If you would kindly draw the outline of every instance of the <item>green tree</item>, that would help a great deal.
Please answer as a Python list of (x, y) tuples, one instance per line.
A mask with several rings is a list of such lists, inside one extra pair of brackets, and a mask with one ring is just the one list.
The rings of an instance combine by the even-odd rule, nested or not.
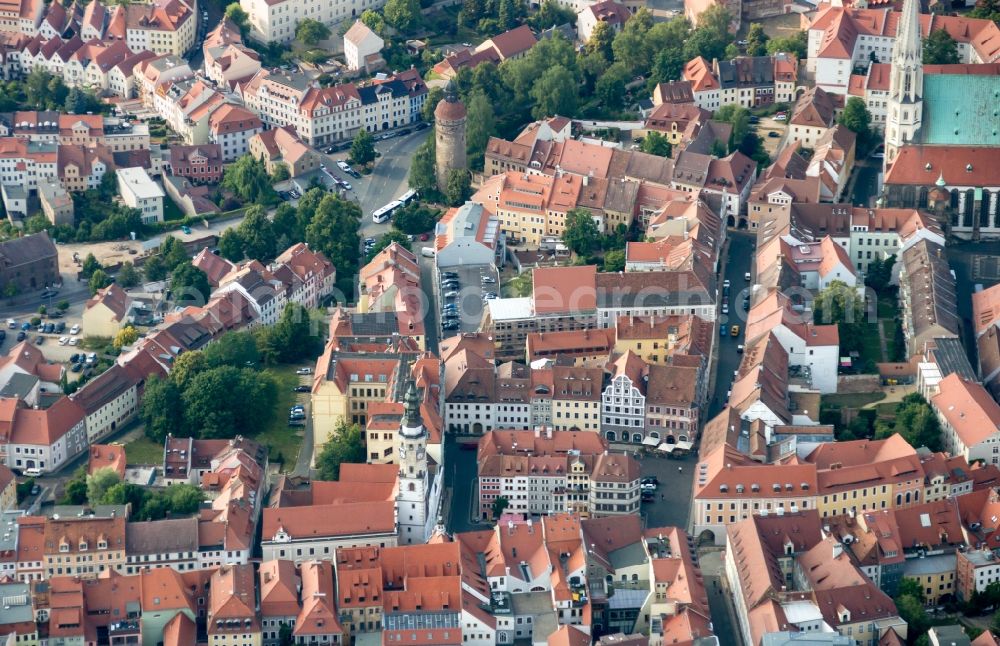
[[(269, 374), (245, 368), (241, 370), (231, 366), (221, 366), (203, 371), (193, 377), (181, 396), (185, 427), (196, 432), (198, 437), (211, 439), (232, 438), (238, 433), (255, 434), (266, 428), (273, 416), (277, 397), (277, 385)], [(238, 391), (242, 396), (236, 399), (230, 395)]]
[(856, 143), (858, 155), (862, 157), (867, 156), (869, 149), (879, 138), (871, 127), (871, 116), (863, 100), (858, 97), (850, 97), (846, 102), (844, 110), (838, 118), (838, 123), (849, 129), (857, 135)]
[(139, 334), (135, 327), (128, 325), (119, 330), (113, 340), (113, 346), (116, 350), (120, 350), (124, 347), (128, 346), (136, 342), (139, 338)]
[(239, 368), (256, 366), (260, 360), (260, 355), (254, 335), (248, 331), (231, 331), (221, 336), (214, 342), (206, 347), (203, 353), (206, 364), (211, 368), (222, 366), (230, 366)]
[(139, 284), (139, 275), (132, 262), (127, 260), (122, 266), (116, 277), (116, 283), (123, 288), (126, 289), (134, 287)]
[(278, 164), (274, 169), (270, 176), (271, 183), (274, 184), (290, 179), (290, 172), (287, 165), (283, 164)]
[(143, 266), (143, 274), (146, 281), (159, 281), (165, 279), (167, 274), (167, 270), (162, 259), (159, 255), (153, 255), (147, 259)]
[(60, 504), (69, 505), (81, 505), (86, 504), (88, 500), (87, 495), (88, 491), (87, 482), (87, 475), (85, 469), (81, 467), (70, 480), (66, 482)]
[(350, 150), (350, 157), (352, 162), (361, 165), (367, 165), (373, 162), (376, 158), (376, 152), (372, 135), (367, 130), (359, 130), (352, 142)]
[(960, 62), (957, 43), (951, 35), (944, 29), (936, 29), (929, 34), (923, 41), (923, 49), (922, 56), (923, 64), (956, 64)]
[(461, 206), (471, 195), (471, 177), (468, 171), (464, 169), (451, 169), (447, 177), (445, 190), (445, 194), (448, 204), (452, 206)]
[(297, 24), (294, 37), (307, 46), (312, 47), (321, 41), (330, 37), (330, 29), (322, 22), (309, 18), (305, 18)]
[(321, 349), (323, 340), (318, 334), (318, 325), (314, 323), (305, 308), (295, 303), (288, 303), (278, 322), (273, 326), (257, 329), (257, 341), (263, 361), (269, 364), (288, 363), (307, 358), (313, 358)]
[(177, 238), (167, 235), (161, 244), (160, 249), (160, 254), (168, 271), (172, 271), (180, 265), (189, 261), (190, 259), (189, 255), (183, 244)]
[(92, 506), (99, 505), (107, 490), (122, 481), (117, 472), (110, 468), (101, 468), (86, 477), (86, 485), (87, 499)]
[(69, 309), (69, 302), (65, 300), (60, 300), (56, 305), (57, 311), (64, 312)]
[(291, 626), (285, 623), (282, 623), (279, 628), (279, 646), (293, 646), (294, 644), (293, 630)]
[(727, 104), (716, 111), (713, 117), (715, 120), (729, 123), (732, 125), (732, 132), (729, 147), (734, 148), (739, 147), (741, 143), (751, 131), (750, 115), (749, 110), (736, 104)]
[(720, 140), (716, 139), (713, 143), (710, 150), (710, 155), (714, 157), (722, 158), (728, 155), (728, 147), (727, 143)]
[(713, 5), (699, 16), (698, 25), (685, 43), (685, 55), (689, 59), (701, 56), (710, 61), (717, 58), (723, 60), (726, 48), (732, 41), (732, 36), (729, 31), (731, 20), (731, 14), (721, 5)]
[(907, 623), (908, 631), (913, 631), (911, 634), (917, 635), (925, 633), (930, 626), (930, 622), (923, 604), (919, 599), (910, 595), (897, 596), (895, 600), (899, 616)]
[(615, 36), (612, 47), (614, 61), (623, 65), (630, 75), (643, 74), (649, 69), (651, 60), (651, 53), (646, 44), (645, 34), (625, 28)]
[(925, 602), (925, 595), (923, 587), (919, 581), (910, 577), (903, 577), (900, 581), (896, 595), (897, 597), (909, 595), (917, 599), (922, 603)]
[(767, 44), (770, 39), (764, 30), (761, 24), (757, 23), (751, 23), (747, 36), (747, 56), (764, 56), (767, 52)]
[(510, 505), (509, 500), (503, 496), (497, 496), (493, 501), (491, 506), (492, 516), (494, 520), (499, 519)]
[(510, 89), (513, 95), (512, 100), (513, 104), (524, 104), (533, 98), (532, 91), (537, 81), (547, 72), (557, 66), (576, 74), (576, 52), (573, 45), (557, 32), (553, 37), (538, 42), (527, 55), (519, 59), (508, 59), (501, 64), (500, 73), (505, 85)]
[(493, 105), (482, 90), (476, 90), (466, 104), (467, 108), (467, 124), (466, 133), (468, 158), (471, 166), (479, 170), (483, 169), (485, 151), (490, 137), (495, 134), (495, 117)]
[(615, 39), (615, 33), (610, 24), (604, 21), (598, 21), (594, 26), (592, 30), (591, 35), (585, 46), (585, 51), (589, 54), (600, 54), (607, 61), (611, 61), (614, 56), (613, 43)]
[(601, 236), (598, 226), (589, 212), (581, 209), (571, 209), (566, 216), (566, 222), (562, 240), (571, 251), (581, 257), (588, 257), (600, 247), (601, 241)]
[(398, 230), (393, 228), (380, 238), (366, 256), (365, 263), (369, 262), (379, 253), (393, 243), (397, 243), (405, 249), (410, 250), (410, 243), (406, 234)]
[(868, 270), (865, 276), (865, 284), (870, 287), (878, 293), (881, 294), (887, 289), (892, 278), (892, 270), (896, 262), (896, 255), (892, 254), (888, 258), (884, 259), (877, 258), (871, 261), (868, 266)]
[(323, 253), (337, 269), (338, 277), (338, 286), (345, 295), (352, 295), (354, 287), (354, 277), (359, 268), (360, 242), (358, 234), (361, 211), (357, 204), (342, 199), (332, 194), (327, 194), (322, 198), (311, 221), (305, 228), (305, 239), (312, 249)]
[(625, 270), (626, 260), (625, 250), (621, 249), (616, 249), (607, 252), (604, 257), (603, 270), (605, 272), (621, 272)]
[(731, 60), (741, 56), (740, 48), (734, 43), (729, 43), (726, 47), (724, 51), (723, 58), (726, 60)]
[(576, 16), (573, 11), (560, 5), (554, 0), (544, 0), (539, 9), (528, 19), (528, 23), (534, 30), (539, 31), (566, 24), (574, 24), (576, 20)]
[(334, 481), (339, 479), (340, 465), (346, 463), (364, 463), (366, 458), (363, 433), (359, 425), (346, 423), (343, 419), (333, 430), (328, 440), (323, 446), (316, 458), (316, 467), (318, 478), (322, 480)]
[(408, 185), (422, 193), (436, 191), (436, 179), (435, 140), (433, 136), (429, 136), (421, 146), (417, 149), (412, 158), (408, 178)]
[(290, 244), (284, 245), (277, 245), (277, 252), (284, 252), (291, 243), (302, 239), (302, 232), (298, 225), (297, 216), (295, 207), (287, 203), (283, 203), (278, 205), (271, 219), (271, 226), (276, 239), (280, 241), (283, 237), (287, 239)]
[(904, 398), (902, 402), (897, 407), (895, 416), (891, 423), (880, 427), (876, 432), (876, 439), (883, 439), (895, 433), (899, 433), (906, 441), (916, 448), (925, 446), (932, 451), (940, 451), (942, 446), (940, 424), (934, 411), (922, 396), (916, 392)]
[[(629, 72), (622, 63), (615, 63), (609, 67), (596, 83), (595, 91), (602, 104), (612, 109), (619, 109), (623, 106), (626, 95), (626, 85), (630, 79)], [(602, 22), (598, 24), (607, 24)]]
[(91, 295), (95, 294), (99, 290), (111, 284), (112, 280), (103, 269), (97, 269), (91, 276), (89, 280), (88, 285)]
[(243, 252), (246, 257), (257, 260), (265, 264), (273, 260), (277, 253), (276, 248), (276, 238), (266, 211), (264, 207), (256, 204), (246, 210), (245, 217), (237, 228), (237, 233), (244, 243)]
[(685, 56), (684, 46), (691, 32), (691, 26), (689, 21), (682, 17), (676, 17), (665, 23), (657, 23), (650, 31), (647, 37), (652, 43), (652, 51), (656, 52), (651, 72), (653, 82), (658, 83), (674, 81), (681, 79), (683, 67), (688, 60)]
[(102, 265), (97, 261), (95, 256), (90, 252), (85, 258), (82, 264), (81, 271), (81, 275), (85, 278), (91, 277), (95, 271), (102, 269)]
[(278, 200), (263, 162), (256, 159), (250, 154), (245, 154), (225, 168), (221, 185), (225, 189), (229, 190), (244, 202), (251, 202), (255, 204), (269, 204)]
[(385, 21), (400, 32), (406, 33), (417, 27), (421, 19), (421, 9), (419, 0), (388, 0), (384, 6), (383, 13)]
[(434, 119), (434, 112), (437, 106), (444, 97), (444, 90), (440, 87), (435, 87), (430, 89), (424, 103), (421, 108), (421, 118), (427, 122), (432, 122)]
[(663, 157), (671, 157), (672, 147), (666, 136), (656, 131), (649, 131), (643, 140), (640, 146), (640, 150), (646, 153)]
[(181, 354), (174, 362), (173, 366), (170, 372), (170, 381), (182, 392), (188, 386), (195, 375), (208, 369), (209, 365), (207, 360), (203, 351), (190, 351)]
[(501, 29), (508, 30), (516, 26), (518, 19), (524, 12), (523, 3), (518, 0), (498, 0), (499, 4), (498, 19)]
[(574, 116), (579, 98), (579, 86), (571, 71), (560, 65), (555, 65), (544, 72), (533, 85), (530, 94), (535, 103), (531, 113), (536, 119), (540, 119), (555, 115)]
[(180, 305), (201, 305), (207, 302), (211, 289), (205, 272), (193, 266), (189, 261), (175, 268), (171, 277), (171, 288), (174, 300)]
[(163, 442), (168, 434), (177, 434), (181, 427), (181, 416), (177, 413), (180, 409), (180, 395), (178, 389), (170, 379), (162, 379), (156, 374), (149, 376), (146, 381), (142, 403), (141, 412), (145, 427), (145, 433), (147, 437), (155, 442)]
[(244, 241), (237, 228), (230, 228), (225, 230), (219, 239), (218, 247), (220, 255), (224, 258), (232, 262), (238, 262), (244, 259)]
[(406, 206), (396, 210), (392, 215), (393, 227), (406, 234), (415, 235), (431, 231), (434, 227), (440, 212), (417, 202), (412, 202)]
[(980, 0), (975, 3), (975, 8), (967, 16), (974, 18), (993, 20), (995, 22), (1000, 23), (1000, 0)]
[(234, 2), (226, 6), (224, 17), (229, 20), (239, 28), (243, 37), (246, 38), (250, 31), (249, 16), (242, 8), (239, 2)]
[(381, 36), (385, 35), (385, 22), (381, 14), (371, 9), (367, 9), (360, 15), (360, 20), (370, 29), (377, 34)]
[(780, 53), (787, 53), (792, 55), (801, 60), (805, 59), (807, 55), (808, 39), (807, 31), (801, 30), (790, 36), (770, 39), (766, 45), (767, 54), (772, 55)]

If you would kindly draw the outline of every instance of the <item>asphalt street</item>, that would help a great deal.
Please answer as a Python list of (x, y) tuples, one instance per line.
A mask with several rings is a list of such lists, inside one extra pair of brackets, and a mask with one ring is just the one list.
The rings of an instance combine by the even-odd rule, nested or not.
[[(719, 331), (725, 331), (725, 335), (718, 337), (718, 358), (715, 385), (709, 407), (708, 416), (702, 421), (708, 421), (721, 411), (726, 404), (734, 373), (738, 369), (742, 356), (737, 351), (737, 346), (744, 343), (745, 327), (747, 314), (742, 305), (744, 296), (748, 294), (750, 284), (745, 279), (745, 273), (750, 271), (754, 250), (754, 235), (744, 231), (734, 232), (730, 231), (729, 236), (729, 250), (723, 279), (730, 279), (729, 314), (719, 314)], [(735, 337), (730, 335), (732, 325), (739, 325), (739, 334)], [(719, 288), (721, 298), (723, 288), (720, 283)]]
[[(416, 150), (433, 131), (430, 127), (405, 136), (377, 142), (375, 147), (382, 155), (377, 161), (371, 174), (364, 176), (359, 180), (351, 180), (354, 185), (354, 192), (348, 194), (350, 198), (356, 199), (360, 206), (363, 214), (361, 232), (362, 237), (377, 237), (390, 229), (390, 222), (375, 224), (371, 218), (371, 212), (398, 198), (409, 189), (407, 180), (412, 157)], [(328, 156), (332, 160), (345, 160), (349, 153), (345, 151)]]

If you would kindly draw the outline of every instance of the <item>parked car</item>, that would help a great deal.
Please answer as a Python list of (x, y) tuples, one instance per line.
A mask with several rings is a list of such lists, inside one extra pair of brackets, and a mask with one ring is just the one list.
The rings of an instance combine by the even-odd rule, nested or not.
[(4, 330), (0, 330), (0, 344), (1, 344), (5, 341), (6, 337), (6, 331)]
[(181, 225), (181, 230), (184, 234), (189, 235), (191, 235), (192, 231), (189, 226), (185, 225), (183, 225), (182, 227)]
[(69, 345), (71, 346), (75, 346), (77, 345), (79, 341), (78, 337), (74, 336), (70, 338)]
[(767, 135), (770, 138), (776, 138), (781, 137), (779, 133), (775, 131), (769, 131)]
[(22, 330), (23, 331), (19, 331), (16, 337), (16, 341), (19, 342), (25, 340), (26, 336), (26, 332)]
[(31, 325), (29, 322), (25, 322), (21, 324), (20, 329), (23, 331), (27, 331), (31, 329)]
[(421, 130), (425, 129), (429, 127), (429, 124), (425, 122), (420, 122), (415, 126), (415, 130)]
[(742, 354), (744, 351), (744, 346), (743, 344), (739, 344), (737, 347), (737, 353)]
[(491, 276), (482, 276), (481, 281), (484, 284), (492, 284), (496, 283), (496, 279)]
[(643, 484), (650, 484), (659, 485), (658, 477), (654, 475), (649, 476), (645, 476), (641, 478), (640, 483)]
[(77, 353), (75, 353), (70, 356), (69, 362), (70, 360), (70, 363), (78, 363), (81, 356)]
[(296, 374), (299, 375), (308, 375), (312, 374), (312, 368), (308, 367), (303, 367), (296, 370)]
[(81, 332), (81, 328), (79, 324), (74, 324), (70, 329), (70, 334), (75, 335), (79, 334)]
[(731, 337), (738, 337), (740, 332), (740, 326), (738, 325), (732, 325), (730, 329), (730, 333)]
[(39, 345), (43, 345), (45, 339), (46, 338), (42, 336), (38, 336), (35, 340), (35, 344), (41, 346)]
[(310, 387), (305, 385), (300, 385), (293, 388), (294, 392), (302, 393), (306, 393), (310, 392)]
[(61, 333), (66, 330), (66, 326), (65, 322), (61, 321), (55, 325), (55, 332), (57, 333)]
[(83, 364), (81, 363), (75, 363), (71, 368), (71, 372), (78, 373), (82, 371), (83, 369)]
[(42, 327), (42, 331), (47, 334), (50, 334), (54, 332), (55, 327), (53, 323), (45, 323)]
[(62, 346), (66, 346), (67, 345), (69, 340), (68, 337), (64, 336), (58, 339), (58, 344)]
[(429, 240), (428, 239), (428, 234), (426, 233), (422, 233), (424, 234), (420, 234), (419, 238), (421, 242)]
[(7, 325), (8, 329), (16, 329), (17, 327), (17, 323), (15, 319), (8, 319), (7, 321)]

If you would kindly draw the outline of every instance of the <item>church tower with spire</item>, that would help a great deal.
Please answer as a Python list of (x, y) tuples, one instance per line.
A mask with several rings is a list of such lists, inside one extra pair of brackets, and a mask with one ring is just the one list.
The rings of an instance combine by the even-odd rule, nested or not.
[(415, 383), (410, 380), (404, 399), (404, 414), (397, 438), (399, 473), (396, 508), (399, 531), (399, 545), (425, 543), (428, 522), (430, 485), (428, 469), (427, 442), (428, 436), (422, 421), (419, 408), (420, 404)]
[(917, 141), (922, 123), (923, 96), (922, 42), (920, 28), (920, 0), (905, 0), (892, 52), (890, 84), (888, 107), (888, 121), (885, 131), (885, 161), (886, 167), (893, 162), (901, 146)]

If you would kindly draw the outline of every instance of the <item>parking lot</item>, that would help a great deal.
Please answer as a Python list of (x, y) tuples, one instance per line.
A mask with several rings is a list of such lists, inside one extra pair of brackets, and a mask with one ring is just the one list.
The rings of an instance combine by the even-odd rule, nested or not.
[[(772, 158), (776, 156), (778, 150), (784, 138), (785, 132), (787, 128), (787, 121), (778, 121), (771, 117), (761, 117), (759, 123), (755, 124), (757, 133), (761, 137), (764, 149)], [(791, 114), (789, 110), (786, 116), (790, 118)]]
[(497, 271), (494, 267), (485, 265), (444, 267), (443, 272), (453, 272), (457, 277), (457, 288), (453, 283), (447, 287), (443, 286), (442, 273), (438, 272), (438, 279), (435, 288), (437, 299), (443, 314), (446, 309), (455, 316), (450, 317), (442, 316), (443, 324), (450, 327), (442, 328), (442, 337), (463, 333), (475, 332), (479, 329), (483, 314), (485, 296), (490, 293), (496, 294), (499, 292)]

